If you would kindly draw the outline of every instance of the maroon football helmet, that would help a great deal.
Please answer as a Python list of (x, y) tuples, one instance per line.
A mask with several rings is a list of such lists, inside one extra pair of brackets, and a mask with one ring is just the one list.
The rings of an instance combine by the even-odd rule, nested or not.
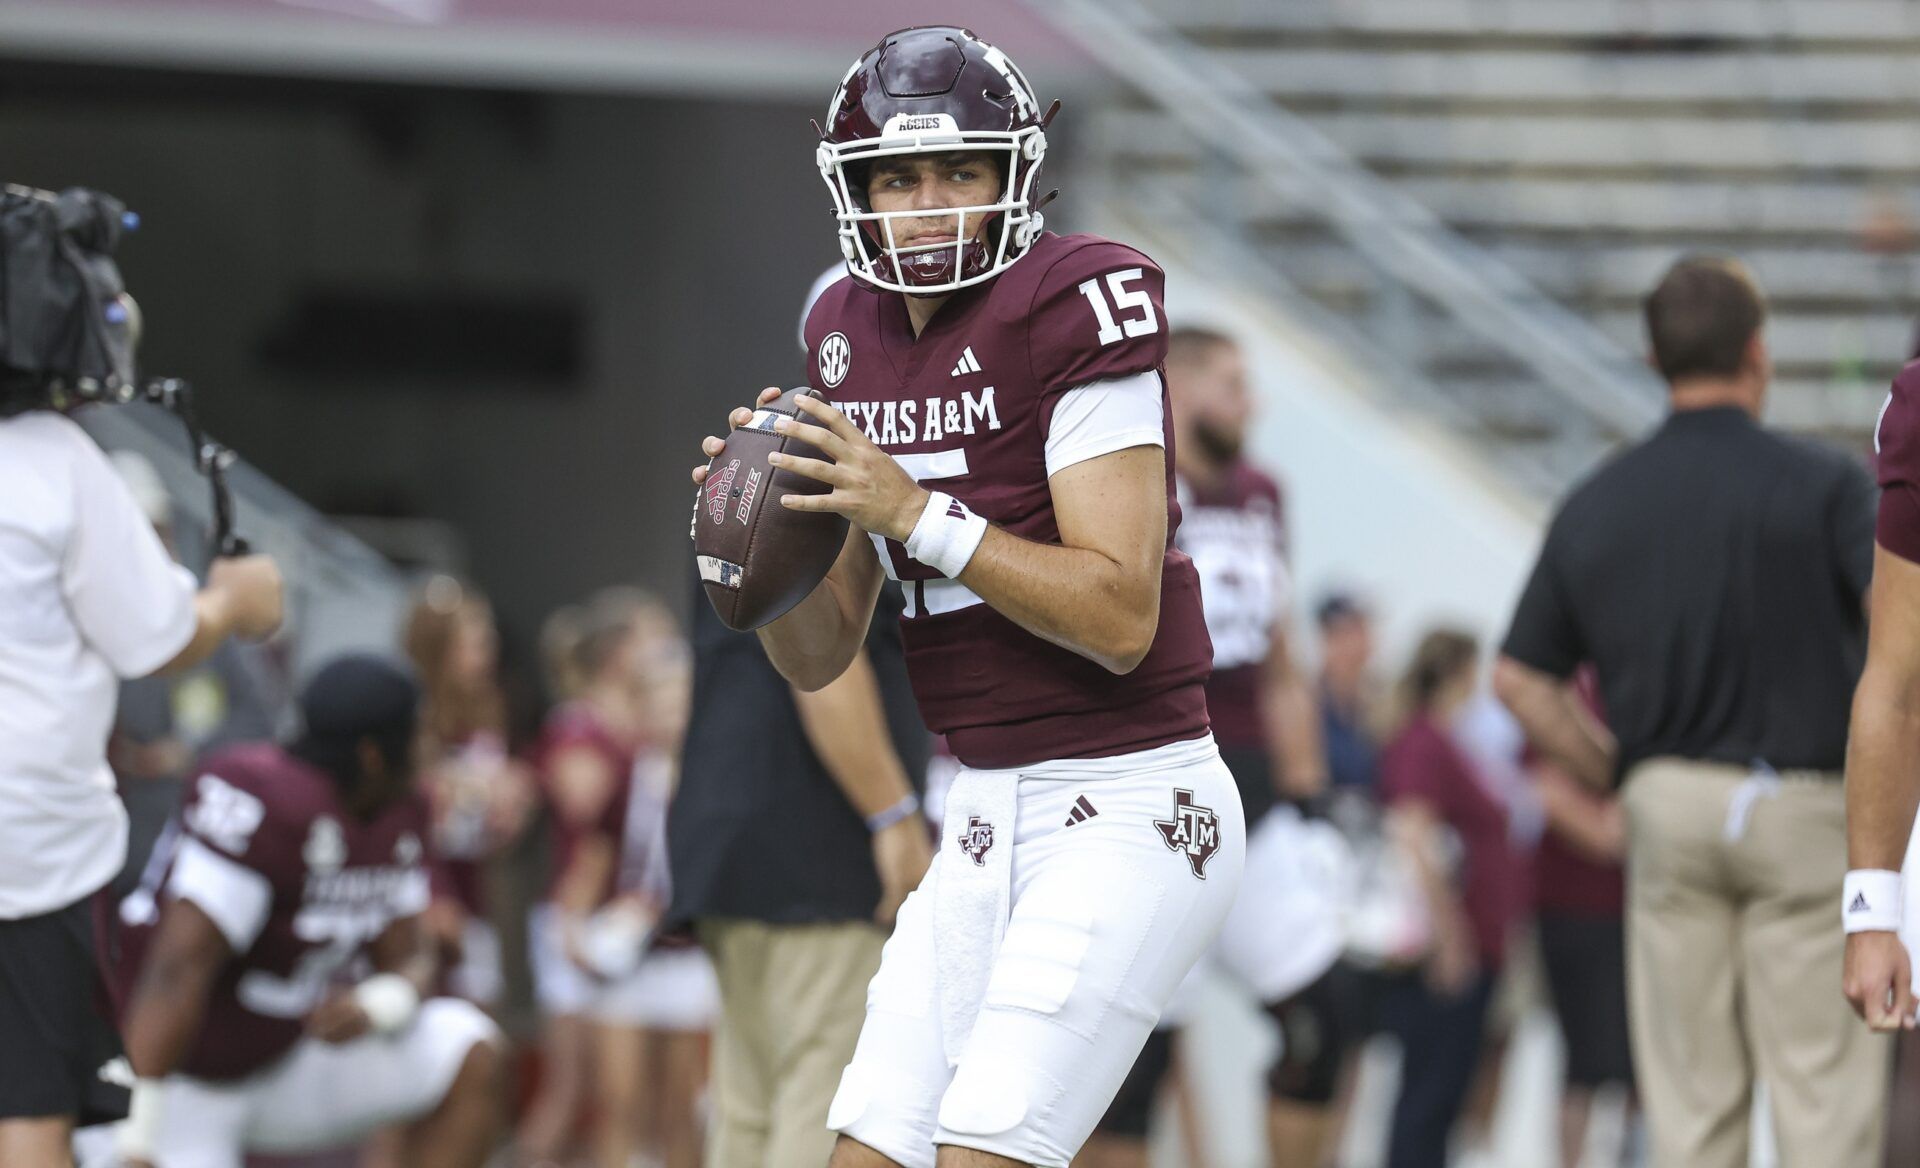
[[(1001, 51), (962, 27), (915, 27), (892, 33), (856, 61), (834, 93), (816, 159), (834, 200), (841, 249), (854, 276), (877, 287), (910, 294), (941, 294), (988, 280), (1022, 257), (1044, 228), (1032, 195), (1046, 148), (1045, 130), (1059, 103), (1043, 112), (1023, 74)], [(995, 153), (1004, 185), (996, 203), (935, 210), (873, 211), (867, 195), (866, 177), (872, 160), (887, 156), (952, 153), (958, 151)], [(901, 247), (893, 239), (896, 220), (954, 216), (953, 242)], [(985, 225), (969, 239), (964, 230), (968, 217), (984, 217)]]

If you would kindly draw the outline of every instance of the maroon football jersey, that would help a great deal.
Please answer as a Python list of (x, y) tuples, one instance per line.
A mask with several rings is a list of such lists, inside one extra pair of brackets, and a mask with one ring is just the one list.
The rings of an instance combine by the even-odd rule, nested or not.
[[(635, 748), (621, 740), (586, 702), (571, 702), (559, 706), (550, 714), (537, 747), (537, 778), (553, 812), (551, 819), (553, 852), (549, 896), (561, 881), (583, 839), (601, 834), (613, 840), (617, 849), (623, 854), (636, 754)], [(604, 800), (589, 812), (576, 818), (562, 812), (554, 791), (553, 762), (562, 752), (575, 749), (587, 750), (604, 760), (614, 778)], [(596, 895), (595, 908), (613, 898), (622, 865), (616, 861)]]
[(1267, 743), (1262, 712), (1262, 685), (1272, 634), (1288, 585), (1286, 530), (1281, 490), (1276, 481), (1244, 461), (1236, 461), (1218, 483), (1203, 490), (1185, 476), (1178, 478), (1182, 516), (1177, 545), (1192, 558), (1199, 577), (1206, 624), (1213, 646), (1214, 670), (1206, 685), (1208, 711), (1214, 734), (1225, 749), (1264, 749)]
[[(182, 1072), (207, 1079), (232, 1079), (253, 1073), (280, 1056), (301, 1037), (307, 1017), (334, 984), (362, 975), (365, 949), (394, 922), (425, 910), (429, 883), (422, 859), (427, 815), (421, 799), (406, 799), (366, 822), (344, 808), (334, 779), (270, 744), (249, 744), (217, 756), (204, 763), (165, 842), (172, 851), (159, 885), (161, 901), (184, 895), (219, 925), (237, 951), (218, 979)], [(123, 905), (122, 955), (117, 970), (134, 973), (157, 921), (151, 889)]]
[(1882, 489), (1876, 528), (1876, 541), (1883, 547), (1909, 561), (1920, 563), (1920, 360), (1906, 365), (1893, 380), (1890, 394), (1882, 410), (1875, 436), (1877, 478)]
[[(929, 489), (947, 492), (1008, 533), (1038, 543), (1059, 544), (1044, 455), (1055, 409), (1067, 391), (1094, 382), (1161, 370), (1166, 348), (1162, 271), (1137, 250), (1096, 237), (1046, 235), (1000, 277), (953, 294), (916, 339), (902, 297), (844, 279), (821, 295), (806, 324), (810, 383)], [(899, 542), (875, 539), (887, 573), (904, 583), (909, 603), (901, 625), (909, 672), (925, 720), (967, 765), (998, 768), (1054, 759), (1108, 757), (1199, 736), (1208, 729), (1203, 686), (1211, 656), (1193, 565), (1172, 543), (1180, 515), (1172, 484), (1172, 439), (1162, 387), (1163, 439), (1168, 451), (1168, 539), (1156, 636), (1144, 661), (1124, 676), (1029, 633), (932, 568), (910, 559)]]

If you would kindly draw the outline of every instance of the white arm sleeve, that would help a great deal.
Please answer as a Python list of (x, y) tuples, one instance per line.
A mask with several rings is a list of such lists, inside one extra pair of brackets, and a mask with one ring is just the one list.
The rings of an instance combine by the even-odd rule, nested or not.
[(1164, 447), (1163, 385), (1156, 370), (1123, 377), (1096, 381), (1066, 391), (1056, 404), (1046, 442), (1045, 459), (1049, 477), (1077, 463), (1130, 447), (1149, 445)]
[(236, 955), (248, 951), (269, 917), (273, 888), (265, 876), (189, 835), (183, 836), (166, 889), (172, 898), (191, 901), (218, 926)]
[(168, 663), (190, 642), (198, 626), (194, 602), (197, 586), (192, 574), (172, 560), (153, 528), (103, 453), (77, 427), (72, 436), (78, 445), (73, 460), (74, 520), (62, 564), (62, 590), (75, 625), (88, 645), (97, 651), (122, 679), (147, 676)]

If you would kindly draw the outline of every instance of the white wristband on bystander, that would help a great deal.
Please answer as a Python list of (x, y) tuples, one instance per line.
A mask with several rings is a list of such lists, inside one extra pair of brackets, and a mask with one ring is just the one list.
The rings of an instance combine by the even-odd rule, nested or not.
[(354, 999), (367, 1016), (374, 1031), (383, 1034), (390, 1034), (404, 1028), (413, 1018), (420, 1004), (419, 992), (412, 981), (400, 974), (388, 972), (375, 974), (360, 982), (353, 990)]
[(986, 535), (988, 523), (950, 495), (936, 491), (931, 493), (921, 515), (904, 546), (909, 556), (921, 563), (934, 568), (950, 579), (958, 579)]
[(138, 1078), (131, 1089), (128, 1116), (116, 1132), (114, 1146), (116, 1154), (124, 1160), (150, 1161), (161, 1129), (165, 1089), (163, 1079)]
[(1844, 931), (1849, 934), (1868, 931), (1897, 931), (1901, 922), (1902, 910), (1902, 881), (1900, 872), (1886, 870), (1864, 869), (1847, 872), (1843, 884), (1843, 917)]

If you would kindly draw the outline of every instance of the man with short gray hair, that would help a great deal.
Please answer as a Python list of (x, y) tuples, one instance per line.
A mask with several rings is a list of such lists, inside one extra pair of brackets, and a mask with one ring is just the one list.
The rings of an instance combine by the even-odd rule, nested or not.
[[(1758, 423), (1771, 373), (1760, 290), (1737, 260), (1695, 255), (1673, 265), (1644, 305), (1654, 362), (1671, 389), (1671, 415), (1654, 434), (1601, 467), (1562, 502), (1521, 600), (1496, 675), (1496, 688), (1540, 748), (1600, 790), (1620, 784), (1628, 823), (1628, 973), (1633, 1046), (1657, 1168), (1746, 1168), (1754, 1082), (1767, 1080), (1782, 1163), (1833, 1168), (1879, 1165), (1890, 1053), (1884, 1041), (1851, 1022), (1845, 1002), (1831, 990), (1841, 972), (1842, 936), (1833, 919), (1847, 865), (1841, 780), (1851, 693), (1862, 669), (1876, 497), (1872, 479), (1847, 455), (1766, 430)], [(1587, 718), (1567, 679), (1583, 662), (1594, 664), (1612, 735)]]

